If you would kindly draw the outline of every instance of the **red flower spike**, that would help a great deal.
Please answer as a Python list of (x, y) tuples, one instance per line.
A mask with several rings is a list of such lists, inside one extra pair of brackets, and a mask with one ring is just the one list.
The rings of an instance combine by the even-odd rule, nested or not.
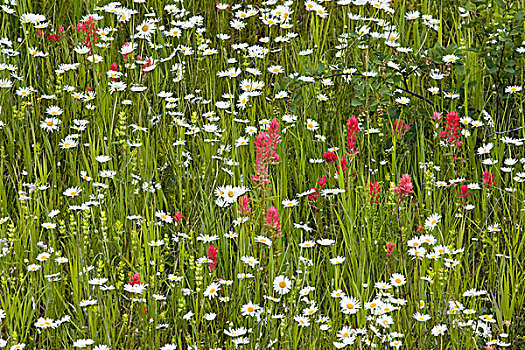
[(215, 270), (218, 263), (218, 257), (217, 259), (218, 251), (211, 243), (210, 246), (208, 248), (208, 259), (211, 260), (208, 264), (208, 267), (210, 271), (214, 271)]

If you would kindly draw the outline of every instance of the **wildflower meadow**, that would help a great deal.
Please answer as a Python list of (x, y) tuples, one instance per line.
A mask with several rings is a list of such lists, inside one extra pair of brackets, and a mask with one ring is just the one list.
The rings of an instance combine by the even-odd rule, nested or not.
[(221, 0), (0, 0), (0, 348), (45, 350), (85, 348), (95, 350), (363, 349), (484, 350), (525, 349), (525, 167), (525, 93), (525, 0)]

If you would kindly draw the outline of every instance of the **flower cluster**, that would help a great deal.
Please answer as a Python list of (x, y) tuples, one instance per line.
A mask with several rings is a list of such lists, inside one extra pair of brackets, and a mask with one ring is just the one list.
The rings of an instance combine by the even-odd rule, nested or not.
[(444, 130), (439, 133), (440, 137), (442, 138), (446, 145), (450, 146), (454, 146), (458, 147), (462, 145), (462, 141), (460, 139), (461, 135), (461, 131), (460, 120), (459, 115), (454, 111), (450, 111), (447, 115), (443, 120), (443, 128)]
[(346, 128), (347, 130), (347, 135), (346, 139), (347, 143), (347, 149), (348, 153), (352, 156), (356, 155), (358, 152), (356, 135), (360, 131), (358, 119), (354, 116), (353, 116), (347, 120)]
[(272, 119), (267, 132), (260, 132), (256, 138), (255, 145), (256, 156), (255, 163), (255, 173), (252, 177), (252, 181), (257, 185), (262, 185), (262, 186), (270, 184), (269, 173), (269, 165), (273, 162), (277, 162), (280, 158), (276, 151), (280, 139), (279, 130), (279, 124), (276, 119)]

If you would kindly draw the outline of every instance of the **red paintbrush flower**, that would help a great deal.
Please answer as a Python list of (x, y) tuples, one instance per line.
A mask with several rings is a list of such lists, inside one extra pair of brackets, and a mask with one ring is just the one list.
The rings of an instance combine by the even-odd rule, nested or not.
[(208, 264), (208, 267), (210, 271), (214, 271), (215, 270), (218, 263), (218, 259), (217, 254), (218, 256), (218, 251), (211, 243), (208, 248), (208, 259), (211, 260)]
[(469, 192), (469, 189), (467, 185), (461, 185), (460, 188), (460, 190), (455, 192), (461, 193), (460, 194), (460, 197), (462, 198), (469, 197), (467, 196), (474, 194), (471, 192)]

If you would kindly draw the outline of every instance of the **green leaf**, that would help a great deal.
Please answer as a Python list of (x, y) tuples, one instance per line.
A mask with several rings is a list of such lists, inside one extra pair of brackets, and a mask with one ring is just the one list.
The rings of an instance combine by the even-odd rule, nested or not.
[(502, 8), (505, 8), (506, 6), (506, 5), (505, 1), (501, 0), (494, 0), (494, 4), (495, 3)]
[(447, 46), (444, 51), (445, 54), (453, 54), (457, 48), (457, 45), (453, 44), (452, 44), (448, 46)]
[(379, 94), (384, 95), (390, 95), (389, 91), (390, 93), (390, 91), (387, 87), (383, 87), (379, 90)]
[(509, 67), (505, 67), (503, 70), (511, 75), (515, 75), (516, 74), (516, 70), (513, 70), (515, 69)]
[(362, 105), (362, 103), (359, 99), (353, 98), (351, 101), (352, 106), (358, 106)]
[(523, 11), (519, 11), (515, 13), (514, 12), (514, 16), (515, 20), (516, 20), (520, 21), (524, 19), (525, 15), (525, 13)]

